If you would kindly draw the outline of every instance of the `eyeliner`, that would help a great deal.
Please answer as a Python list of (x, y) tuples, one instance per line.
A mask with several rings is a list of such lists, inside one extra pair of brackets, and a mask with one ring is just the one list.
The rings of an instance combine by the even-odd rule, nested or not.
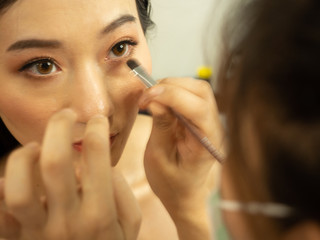
[[(208, 137), (203, 134), (200, 130), (189, 121), (181, 115), (180, 114), (173, 111), (175, 115), (185, 126), (200, 142), (216, 160), (222, 163), (224, 162), (224, 158), (220, 152), (216, 149), (208, 138)], [(144, 83), (147, 88), (149, 88), (157, 84), (157, 83), (144, 69), (141, 65), (137, 63), (138, 62), (132, 59), (131, 59), (127, 61), (128, 68), (129, 67), (135, 75), (139, 77), (142, 82)]]

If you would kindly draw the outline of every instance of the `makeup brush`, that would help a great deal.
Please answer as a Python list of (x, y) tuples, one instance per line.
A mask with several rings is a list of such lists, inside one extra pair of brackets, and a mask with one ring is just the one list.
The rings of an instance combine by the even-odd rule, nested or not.
[[(174, 111), (173, 111), (175, 115), (185, 126), (200, 142), (209, 152), (215, 159), (221, 163), (223, 163), (224, 159), (224, 158), (220, 152), (216, 149), (208, 138), (208, 137), (203, 134), (200, 130), (184, 117), (180, 114)], [(144, 83), (147, 88), (149, 88), (157, 84), (157, 83), (144, 69), (136, 60), (131, 59), (127, 61), (128, 68), (129, 67), (135, 75), (139, 77), (140, 80)]]

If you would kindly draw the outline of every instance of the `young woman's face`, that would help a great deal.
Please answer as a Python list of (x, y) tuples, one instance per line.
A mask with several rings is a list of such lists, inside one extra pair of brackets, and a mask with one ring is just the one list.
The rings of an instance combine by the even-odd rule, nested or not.
[(113, 164), (117, 162), (121, 154), (138, 109), (137, 103), (144, 87), (139, 81), (130, 74), (130, 70), (126, 65), (126, 61), (132, 57), (138, 59), (147, 70), (151, 72), (151, 61), (147, 44), (139, 21), (135, 0), (54, 0), (48, 1), (38, 0), (18, 0), (0, 18), (0, 116), (11, 133), (22, 145), (35, 140), (41, 142), (47, 123), (52, 114), (64, 108), (70, 108), (77, 112), (78, 118), (74, 133), (74, 147), (81, 151), (81, 143), (86, 123), (93, 115), (102, 114), (109, 117), (110, 123), (111, 152)]

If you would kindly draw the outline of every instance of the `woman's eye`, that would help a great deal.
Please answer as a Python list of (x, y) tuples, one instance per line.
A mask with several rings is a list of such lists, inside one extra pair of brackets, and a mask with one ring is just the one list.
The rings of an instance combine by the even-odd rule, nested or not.
[(131, 54), (132, 50), (131, 47), (137, 45), (137, 43), (132, 41), (123, 41), (118, 43), (112, 47), (110, 52), (108, 58), (112, 59), (117, 58), (125, 57)]
[(59, 70), (56, 64), (50, 59), (43, 59), (39, 60), (36, 60), (32, 62), (27, 64), (20, 69), (21, 72), (24, 71), (31, 74), (41, 76), (45, 76), (56, 73)]

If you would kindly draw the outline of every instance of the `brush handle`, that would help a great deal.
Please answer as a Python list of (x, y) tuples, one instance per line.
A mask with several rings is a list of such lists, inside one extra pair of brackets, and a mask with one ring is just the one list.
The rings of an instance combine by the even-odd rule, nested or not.
[(200, 130), (184, 117), (178, 113), (174, 112), (175, 115), (185, 126), (200, 142), (208, 151), (218, 162), (223, 163), (225, 159), (220, 152), (216, 149), (208, 138), (208, 137), (203, 134)]

